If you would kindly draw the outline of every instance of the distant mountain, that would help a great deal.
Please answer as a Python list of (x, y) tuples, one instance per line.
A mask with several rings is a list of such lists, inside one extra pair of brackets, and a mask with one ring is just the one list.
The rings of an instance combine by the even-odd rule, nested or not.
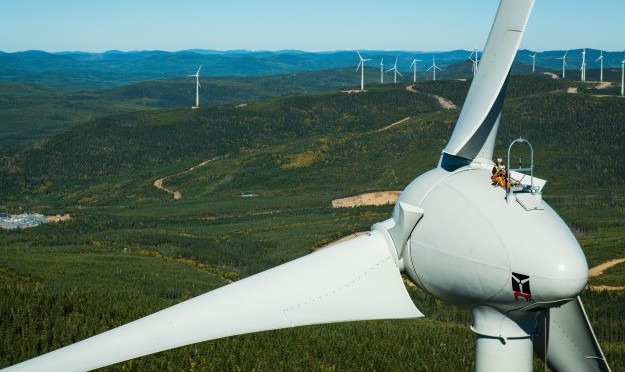
[[(0, 53), (0, 81), (41, 85), (50, 88), (71, 91), (116, 87), (143, 81), (184, 77), (196, 71), (199, 65), (203, 66), (201, 75), (205, 77), (239, 77), (283, 74), (357, 67), (358, 58), (354, 51), (308, 52), (293, 50), (271, 51), (252, 51), (240, 50), (222, 51), (193, 49), (176, 52), (154, 51), (137, 51), (125, 52), (113, 50), (102, 53), (71, 52), (49, 53), (41, 51), (28, 51), (12, 53)], [(361, 51), (364, 57), (372, 60), (366, 63), (369, 68), (378, 68), (383, 57), (385, 69), (391, 67), (397, 57), (400, 71), (407, 72), (413, 58), (419, 59), (418, 71), (424, 72), (432, 63), (435, 57), (437, 65), (443, 68), (452, 65), (459, 65), (450, 69), (459, 72), (457, 66), (464, 66), (461, 70), (464, 77), (470, 77), (470, 63), (468, 58), (472, 51), (462, 50), (435, 52), (413, 51)], [(537, 69), (556, 71), (561, 70), (562, 62), (558, 58), (565, 54), (558, 50), (541, 52), (536, 57)], [(604, 52), (604, 68), (620, 67), (623, 56), (622, 52)], [(568, 69), (578, 69), (581, 65), (581, 49), (570, 50), (567, 57)], [(587, 49), (587, 65), (589, 69), (598, 68), (600, 64), (596, 60), (601, 52), (594, 49)], [(516, 61), (531, 66), (533, 51), (520, 50)]]

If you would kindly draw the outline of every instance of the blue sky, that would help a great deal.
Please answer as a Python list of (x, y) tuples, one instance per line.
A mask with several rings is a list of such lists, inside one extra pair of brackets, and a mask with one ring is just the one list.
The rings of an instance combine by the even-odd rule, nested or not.
[[(260, 50), (294, 49), (316, 51), (367, 49), (388, 50), (419, 50), (426, 51), (481, 48), (485, 44), (499, 0), (385, 0), (317, 0), (313, 1), (281, 0), (105, 0), (0, 0), (0, 50), (9, 52), (36, 49), (53, 52), (76, 50), (98, 52), (109, 50), (179, 50), (195, 48), (225, 50), (237, 49)], [(521, 47), (534, 50), (567, 49), (588, 47), (613, 51), (625, 49), (625, 0), (537, 0)]]

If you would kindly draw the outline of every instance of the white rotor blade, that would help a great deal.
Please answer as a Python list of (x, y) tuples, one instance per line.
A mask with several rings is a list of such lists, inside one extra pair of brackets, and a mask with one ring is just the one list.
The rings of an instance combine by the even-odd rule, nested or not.
[(145, 355), (203, 341), (247, 333), (306, 325), (348, 321), (380, 319), (414, 318), (423, 316), (412, 303), (390, 251), (386, 238), (379, 231), (371, 233), (328, 247), (309, 255), (197, 297), (120, 327), (11, 367), (5, 371), (82, 371), (98, 368)]
[(547, 364), (555, 371), (594, 371), (609, 372), (610, 369), (588, 319), (580, 298), (575, 299), (559, 307), (550, 309), (547, 316), (546, 312), (540, 316), (537, 323), (538, 329), (533, 343), (535, 352), (541, 359), (545, 360), (545, 343), (547, 347)]
[(527, 23), (533, 5), (535, 0), (502, 0), (482, 56), (481, 65), (471, 86), (454, 130), (450, 139), (443, 152), (452, 156), (466, 159), (485, 158), (491, 160), (494, 146), (494, 140), (503, 103), (507, 78)]
[(403, 76), (399, 71), (396, 71), (398, 75)]

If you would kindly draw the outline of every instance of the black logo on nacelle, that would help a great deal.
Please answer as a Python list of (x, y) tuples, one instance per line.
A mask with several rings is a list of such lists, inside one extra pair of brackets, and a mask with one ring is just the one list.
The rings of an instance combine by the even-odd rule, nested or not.
[(533, 300), (530, 287), (529, 277), (530, 276), (512, 272), (512, 289), (516, 300), (524, 299), (528, 302)]

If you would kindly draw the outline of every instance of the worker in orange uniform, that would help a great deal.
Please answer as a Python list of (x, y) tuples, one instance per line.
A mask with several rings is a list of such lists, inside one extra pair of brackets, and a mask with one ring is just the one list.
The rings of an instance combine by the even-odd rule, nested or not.
[(491, 179), (494, 185), (498, 185), (507, 190), (507, 183), (508, 171), (506, 166), (503, 162), (503, 158), (498, 158), (496, 163), (492, 170), (492, 174)]

